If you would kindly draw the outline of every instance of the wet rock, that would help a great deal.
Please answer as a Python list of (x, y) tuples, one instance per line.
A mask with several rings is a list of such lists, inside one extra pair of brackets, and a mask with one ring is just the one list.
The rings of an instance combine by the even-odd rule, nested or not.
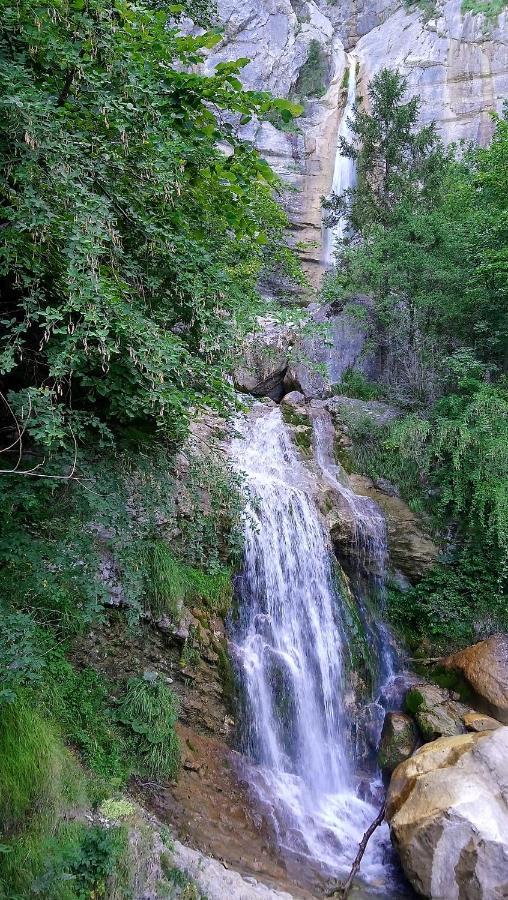
[(438, 548), (424, 531), (420, 520), (402, 499), (391, 492), (387, 493), (374, 485), (373, 481), (365, 476), (351, 475), (352, 486), (357, 493), (371, 498), (382, 508), (386, 518), (391, 565), (400, 571), (413, 583), (417, 582), (436, 562), (438, 555)]
[(470, 711), (468, 707), (457, 701), (452, 699), (449, 691), (432, 684), (418, 684), (410, 689), (406, 696), (405, 703), (406, 710), (412, 713), (424, 741), (432, 741), (439, 737), (456, 735), (465, 733), (464, 716)]
[(260, 331), (250, 335), (245, 339), (238, 362), (233, 373), (234, 382), (237, 389), (243, 392), (251, 394), (256, 397), (267, 397), (277, 402), (281, 400), (287, 389), (284, 385), (284, 378), (287, 370), (289, 354), (294, 336), (292, 327), (280, 324), (267, 316), (259, 320)]
[(406, 875), (419, 894), (435, 900), (492, 900), (506, 896), (508, 878), (508, 728), (502, 727), (496, 731), (442, 738), (423, 747), (396, 769), (392, 777), (387, 798), (387, 820)]
[(231, 870), (226, 864), (206, 856), (202, 853), (176, 841), (172, 855), (173, 865), (182, 870), (197, 884), (202, 894), (210, 900), (222, 900), (226, 897), (230, 900), (292, 900), (292, 896), (284, 891), (279, 891), (260, 883), (252, 876), (243, 876), (238, 872)]
[(418, 744), (418, 736), (415, 725), (411, 717), (403, 713), (397, 712), (390, 712), (385, 715), (378, 755), (379, 765), (384, 772), (391, 772), (402, 762), (410, 757)]
[(295, 407), (300, 410), (305, 411), (305, 397), (301, 392), (297, 391), (291, 391), (282, 398), (281, 405), (282, 407), (286, 406)]
[(496, 634), (485, 640), (464, 649), (448, 657), (443, 664), (445, 668), (460, 672), (466, 679), (474, 690), (489, 706), (493, 712), (494, 716), (504, 723), (508, 725), (508, 634)]

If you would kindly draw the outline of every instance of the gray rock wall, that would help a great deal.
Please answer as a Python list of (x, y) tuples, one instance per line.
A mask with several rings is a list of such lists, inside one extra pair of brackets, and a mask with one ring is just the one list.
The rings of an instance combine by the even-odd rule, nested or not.
[(224, 38), (210, 56), (207, 64), (211, 69), (216, 62), (247, 56), (251, 61), (242, 73), (246, 87), (267, 89), (280, 96), (291, 96), (313, 41), (318, 43), (330, 63), (329, 82), (322, 98), (309, 98), (296, 132), (280, 132), (270, 123), (253, 123), (244, 131), (292, 188), (285, 199), (294, 229), (294, 241), (308, 243), (303, 255), (312, 280), (317, 283), (322, 272), (321, 197), (329, 192), (332, 180), (337, 133), (344, 104), (344, 74), (347, 64), (346, 51), (354, 54), (359, 62), (358, 92), (364, 96), (369, 79), (384, 66), (396, 68), (408, 75), (410, 92), (422, 95), (422, 121), (435, 120), (446, 141), (466, 140), (486, 144), (493, 131), (491, 111), (500, 111), (508, 95), (508, 14), (506, 10), (496, 19), (461, 12), (462, 0), (436, 0), (436, 14), (427, 20), (418, 5), (410, 7), (402, 0), (290, 0), (219, 0), (219, 12), (225, 28)]

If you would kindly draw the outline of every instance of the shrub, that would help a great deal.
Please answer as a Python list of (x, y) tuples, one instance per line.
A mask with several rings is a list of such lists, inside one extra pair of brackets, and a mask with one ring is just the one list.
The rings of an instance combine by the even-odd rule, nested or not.
[(231, 575), (227, 570), (219, 571), (211, 574), (177, 560), (171, 552), (166, 542), (158, 541), (153, 546), (150, 556), (150, 568), (148, 592), (149, 609), (156, 615), (166, 614), (175, 622), (179, 622), (184, 604), (205, 603), (211, 610), (224, 614), (228, 611), (232, 597), (232, 588)]
[(351, 368), (345, 371), (340, 382), (333, 389), (333, 393), (337, 395), (341, 395), (366, 401), (379, 399), (382, 392), (380, 386), (369, 381), (360, 371)]
[(300, 71), (293, 91), (295, 96), (302, 98), (320, 97), (324, 95), (329, 75), (329, 62), (319, 42), (315, 39), (310, 41), (307, 58)]
[(146, 673), (144, 678), (133, 678), (129, 680), (126, 693), (119, 706), (117, 715), (118, 721), (124, 725), (134, 751), (144, 766), (147, 773), (157, 778), (174, 778), (178, 772), (180, 763), (180, 748), (175, 729), (178, 713), (178, 703), (174, 694), (155, 673)]
[(455, 561), (437, 565), (423, 577), (420, 583), (404, 593), (392, 587), (388, 593), (388, 611), (391, 621), (412, 649), (431, 648), (435, 651), (447, 653), (486, 637), (498, 629), (508, 629), (508, 606), (505, 592), (499, 578), (499, 562), (486, 552), (484, 548), (480, 551), (464, 550)]

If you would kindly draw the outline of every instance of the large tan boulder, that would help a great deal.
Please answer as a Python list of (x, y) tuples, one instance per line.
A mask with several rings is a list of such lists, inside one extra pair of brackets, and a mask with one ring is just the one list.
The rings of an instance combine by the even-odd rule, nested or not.
[(462, 673), (473, 689), (490, 707), (496, 718), (508, 725), (508, 634), (496, 634), (485, 640), (464, 649), (448, 657), (443, 663), (444, 667)]
[(508, 728), (502, 727), (495, 731), (460, 735), (440, 739), (424, 746), (409, 759), (398, 766), (393, 774), (387, 798), (387, 819), (407, 877), (420, 894), (433, 900), (494, 900), (508, 897)]

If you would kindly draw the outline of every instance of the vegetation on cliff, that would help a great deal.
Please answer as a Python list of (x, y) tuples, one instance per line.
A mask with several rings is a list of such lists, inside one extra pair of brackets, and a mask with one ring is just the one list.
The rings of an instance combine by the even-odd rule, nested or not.
[(495, 132), (488, 148), (444, 148), (433, 126), (418, 128), (419, 98), (405, 99), (407, 83), (398, 73), (383, 69), (369, 87), (369, 113), (357, 103), (352, 122), (352, 142), (343, 142), (342, 151), (357, 161), (358, 184), (328, 204), (330, 221), (345, 213), (351, 230), (339, 249), (337, 268), (325, 289), (343, 306), (354, 293), (368, 293), (374, 300), (373, 339), (377, 341), (382, 358), (384, 394), (407, 410), (407, 416), (373, 435), (370, 428), (356, 427), (357, 451), (368, 474), (397, 481), (410, 501), (429, 516), (447, 547), (443, 562), (412, 591), (392, 594), (391, 615), (415, 646), (426, 642), (443, 647), (467, 642), (508, 625), (507, 579), (508, 557), (508, 386), (507, 381), (508, 307), (508, 119), (494, 116)]

